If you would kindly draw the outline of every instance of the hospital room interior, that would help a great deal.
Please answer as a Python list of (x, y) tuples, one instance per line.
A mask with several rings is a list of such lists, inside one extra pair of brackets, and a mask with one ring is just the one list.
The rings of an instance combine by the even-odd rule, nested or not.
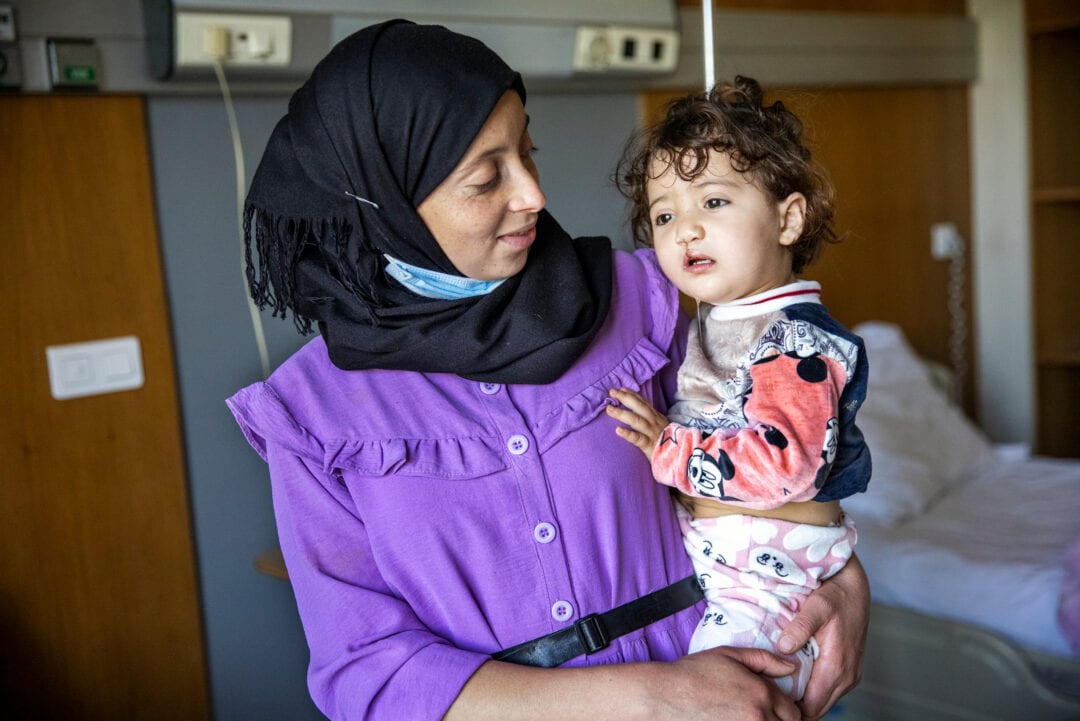
[[(1080, 719), (1080, 296), (1073, 283), (1080, 270), (1080, 3), (1073, 0), (589, 0), (0, 0), (0, 272), (10, 335), (2, 345), (9, 409), (3, 416), (0, 630), (4, 651), (0, 701), (20, 718), (260, 721), (321, 719), (306, 686), (308, 648), (279, 548), (267, 470), (230, 415), (224, 399), (262, 378), (306, 342), (291, 322), (253, 308), (247, 296), (239, 209), (266, 142), (295, 90), (334, 43), (366, 25), (399, 16), (477, 36), (522, 74), (547, 207), (572, 236), (606, 235), (618, 249), (633, 250), (626, 205), (611, 178), (630, 132), (661, 115), (669, 100), (739, 74), (754, 78), (802, 118), (810, 146), (836, 186), (838, 242), (807, 270), (832, 315), (864, 338), (872, 373), (860, 418), (875, 466), (868, 490), (843, 502), (859, 528), (858, 555), (867, 571), (873, 600), (862, 680), (826, 717), (851, 720)], [(209, 52), (209, 27), (225, 28), (216, 70)]]

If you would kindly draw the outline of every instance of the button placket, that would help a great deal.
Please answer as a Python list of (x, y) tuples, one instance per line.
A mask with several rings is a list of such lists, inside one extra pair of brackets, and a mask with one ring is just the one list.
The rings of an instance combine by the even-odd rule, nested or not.
[(553, 520), (556, 516), (546, 485), (546, 475), (539, 447), (528, 432), (531, 427), (529, 418), (521, 413), (514, 402), (512, 387), (493, 383), (478, 383), (475, 387), (481, 392), (484, 406), (490, 414), (496, 428), (509, 435), (504, 436), (505, 447), (512, 460), (524, 504), (523, 510), (532, 523), (521, 530), (525, 533), (531, 532), (546, 590), (534, 600), (541, 603), (546, 595), (548, 604), (548, 616), (561, 625), (572, 622), (577, 613), (573, 597), (564, 550), (560, 542), (560, 530)]

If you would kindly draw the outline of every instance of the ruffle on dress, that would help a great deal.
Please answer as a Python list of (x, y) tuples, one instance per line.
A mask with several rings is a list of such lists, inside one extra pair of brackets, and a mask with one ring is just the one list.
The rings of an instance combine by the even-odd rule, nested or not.
[(574, 396), (570, 397), (557, 409), (535, 422), (532, 430), (541, 450), (546, 450), (574, 430), (596, 419), (613, 400), (608, 394), (609, 389), (622, 387), (637, 392), (642, 391), (644, 384), (652, 379), (660, 369), (669, 363), (668, 355), (648, 338), (643, 338), (609, 372)]
[[(268, 445), (272, 443), (312, 462), (327, 473), (345, 470), (371, 477), (395, 475), (440, 478), (450, 480), (474, 478), (506, 470), (505, 441), (498, 434), (426, 438), (389, 437), (321, 439), (300, 423), (271, 385), (263, 381), (244, 388), (227, 401), (247, 440), (265, 461)], [(533, 434), (543, 452), (571, 432), (600, 416), (611, 401), (607, 389), (620, 386), (639, 391), (668, 361), (666, 354), (648, 338), (642, 338), (609, 372), (565, 401), (557, 410), (543, 417), (534, 425)]]

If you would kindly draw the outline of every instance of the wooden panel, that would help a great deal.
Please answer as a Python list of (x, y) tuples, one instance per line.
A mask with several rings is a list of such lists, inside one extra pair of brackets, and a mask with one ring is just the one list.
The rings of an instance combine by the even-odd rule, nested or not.
[(1036, 351), (1036, 450), (1043, 454), (1080, 458), (1080, 445), (1076, 430), (1080, 420), (1080, 329), (1076, 319), (1080, 306), (1080, 296), (1074, 291), (1080, 266), (1080, 143), (1077, 139), (1075, 118), (1080, 110), (1080, 4), (1074, 0), (1027, 0), (1025, 5), (1028, 28), (1028, 62), (1032, 192), (1032, 254)]
[[(812, 151), (829, 172), (838, 190), (836, 227), (844, 242), (826, 249), (820, 260), (805, 273), (805, 277), (820, 280), (824, 287), (823, 300), (838, 319), (850, 326), (866, 320), (887, 320), (902, 326), (918, 353), (949, 365), (948, 263), (933, 259), (930, 253), (930, 226), (937, 222), (954, 222), (962, 236), (970, 239), (970, 193), (966, 87), (929, 87), (925, 88), (781, 89), (769, 92), (769, 99), (782, 99), (803, 121)], [(683, 93), (650, 93), (642, 96), (642, 110), (645, 118), (656, 118), (667, 102)], [(964, 385), (965, 407), (973, 411), (972, 345), (970, 332), (964, 349), (969, 368)], [(970, 281), (966, 291), (965, 309), (970, 329)]]
[(1075, 458), (1080, 457), (1080, 440), (1077, 427), (1077, 410), (1080, 406), (1080, 368), (1042, 364), (1037, 369), (1037, 378), (1040, 412), (1038, 418), (1038, 452), (1044, 455)]
[[(713, 8), (759, 10), (818, 11), (909, 14), (964, 15), (966, 11), (966, 0), (714, 0)], [(701, 0), (678, 0), (677, 5), (681, 7), (701, 7)], [(1070, 2), (1074, 0), (1058, 0), (1058, 2)]]
[(1031, 72), (1029, 76), (1029, 91), (1032, 98), (1051, 100), (1052, 110), (1044, 107), (1033, 108), (1029, 115), (1031, 124), (1033, 184), (1035, 188), (1080, 187), (1080, 166), (1077, 162), (1077, 153), (1069, 151), (1077, 146), (1077, 124), (1075, 120), (1080, 114), (1080, 20), (1073, 29), (1030, 35), (1028, 49)]
[(1077, 274), (1080, 270), (1080, 202), (1036, 204), (1033, 210), (1033, 263), (1035, 303), (1036, 360), (1041, 363), (1073, 366), (1080, 372), (1080, 295), (1075, 291)]
[[(4, 521), (0, 526), (0, 631), (5, 642), (1, 694), (7, 711), (24, 718), (189, 720), (209, 718), (205, 664), (171, 346), (155, 224), (142, 101), (134, 97), (0, 96), (0, 237), (4, 240), (0, 279), (6, 306), (7, 340), (0, 345), (0, 369), (5, 379), (6, 412), (0, 415), (0, 455), (4, 477), (0, 492)], [(141, 338), (146, 383), (140, 390), (62, 401), (51, 398), (44, 349), (48, 345), (130, 335)]]
[(1080, 25), (1080, 3), (1075, 0), (1025, 0), (1025, 11), (1028, 27), (1032, 32), (1051, 31), (1064, 28), (1075, 28)]

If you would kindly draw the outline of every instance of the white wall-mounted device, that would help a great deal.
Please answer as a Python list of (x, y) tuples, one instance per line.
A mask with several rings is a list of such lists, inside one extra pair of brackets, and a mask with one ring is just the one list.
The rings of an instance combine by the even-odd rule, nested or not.
[(291, 58), (291, 41), (292, 22), (288, 16), (255, 14), (209, 13), (180, 11), (176, 14), (174, 32), (175, 66), (181, 68), (211, 65), (215, 58), (228, 65), (271, 66), (288, 66)]
[(540, 3), (508, 3), (502, 0), (364, 0), (265, 0), (257, 4), (247, 0), (141, 0), (148, 53), (154, 78), (176, 84), (207, 79), (215, 57), (240, 85), (250, 80), (301, 82), (336, 43), (363, 27), (392, 18), (406, 18), (420, 23), (437, 24), (481, 40), (523, 76), (530, 91), (546, 88), (629, 87), (673, 72), (679, 63), (679, 17), (675, 0), (545, 0)]
[(135, 335), (95, 341), (49, 346), (45, 348), (49, 373), (51, 394), (54, 399), (62, 400), (140, 388), (144, 381), (140, 341)]
[(678, 60), (679, 34), (675, 31), (661, 28), (646, 28), (623, 26), (579, 26), (576, 30), (576, 36), (573, 66), (575, 71), (597, 73), (616, 71), (668, 73), (675, 71)]

